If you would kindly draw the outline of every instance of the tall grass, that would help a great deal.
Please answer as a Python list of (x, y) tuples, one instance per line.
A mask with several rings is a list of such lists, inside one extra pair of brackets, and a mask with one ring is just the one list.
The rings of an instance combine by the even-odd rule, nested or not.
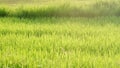
[[(58, 3), (54, 3), (42, 5), (17, 5), (19, 4), (4, 6), (0, 6), (0, 68), (119, 68), (120, 66), (120, 16), (120, 3), (118, 0), (114, 1), (108, 0), (109, 1), (91, 0), (82, 0), (74, 2), (74, 0), (71, 2)], [(95, 18), (90, 18), (90, 17), (94, 17)], [(9, 1), (11, 0), (7, 0), (5, 1)], [(38, 1), (42, 1), (44, 0), (40, 0)], [(87, 18), (84, 17), (89, 17)]]
[[(65, 17), (70, 17), (68, 16), (73, 17), (91, 17), (106, 16), (119, 16), (120, 14), (120, 2), (118, 1), (94, 1), (96, 2), (92, 2), (88, 4), (85, 3), (81, 5), (77, 5), (69, 2), (70, 3), (65, 4), (67, 3), (64, 3), (56, 5), (56, 3), (54, 6), (54, 2), (51, 6), (51, 4), (40, 6), (42, 5), (26, 5), (28, 6), (24, 5), (21, 6), (15, 5), (11, 7), (6, 7), (2, 8), (1, 6), (0, 11), (0, 15), (1, 17), (6, 16), (21, 17), (62, 17), (60, 16)], [(10, 9), (10, 11), (7, 10)], [(15, 6), (17, 7), (14, 7)]]
[(5, 18), (0, 18), (0, 68), (119, 68), (120, 66), (120, 41), (120, 22), (120, 17), (109, 17), (91, 18), (93, 19), (87, 18), (59, 18), (45, 18), (47, 17), (41, 18), (30, 19), (28, 18), (22, 18), (22, 19), (14, 17), (3, 17)]
[(5, 8), (0, 8), (0, 15), (1, 17), (8, 16), (8, 13)]

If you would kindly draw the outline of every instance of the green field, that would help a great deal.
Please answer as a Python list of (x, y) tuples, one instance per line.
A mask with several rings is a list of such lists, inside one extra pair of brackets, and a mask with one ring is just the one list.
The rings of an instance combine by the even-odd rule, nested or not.
[(6, 67), (15, 68), (43, 68), (119, 68), (120, 66), (120, 29), (119, 31), (120, 27), (119, 21), (120, 23), (120, 17), (113, 17), (93, 18), (92, 19), (86, 18), (56, 18), (52, 17), (54, 18), (44, 18), (28, 19), (8, 18), (0, 18), (0, 68), (8, 68)]
[[(1, 5), (0, 6), (0, 68), (120, 68), (120, 11), (120, 1), (116, 0), (115, 1), (109, 0), (104, 1), (96, 0), (88, 0), (82, 1), (84, 0), (76, 1), (71, 0), (62, 1), (64, 0), (59, 1), (55, 0), (29, 0), (31, 1), (26, 0), (24, 1), (20, 0), (18, 1), (14, 0), (8, 1), (10, 0), (0, 0)], [(33, 2), (36, 4), (31, 4), (31, 2)]]

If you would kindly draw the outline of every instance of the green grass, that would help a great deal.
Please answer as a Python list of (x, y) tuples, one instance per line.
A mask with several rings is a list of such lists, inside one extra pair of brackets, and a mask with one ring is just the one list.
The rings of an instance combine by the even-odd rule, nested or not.
[(5, 18), (0, 18), (0, 68), (51, 68), (119, 68), (120, 66), (120, 29), (120, 17), (108, 17), (88, 18), (81, 18), (83, 17), (75, 18), (59, 18), (51, 17), (53, 18), (45, 17), (32, 19), (26, 18), (21, 18), (21, 19), (13, 17), (3, 17)]
[(58, 2), (60, 1), (54, 1), (56, 2), (50, 1), (49, 3), (49, 0), (46, 4), (46, 2), (41, 4), (42, 3), (38, 4), (13, 4), (5, 5), (7, 4), (2, 4), (0, 8), (0, 17), (6, 16), (7, 17), (31, 17), (29, 18), (33, 17), (31, 18), (38, 17), (93, 17), (108, 16), (120, 16), (120, 1), (117, 0), (113, 1), (110, 0), (106, 1), (100, 1), (94, 0), (96, 1), (62, 1)]
[(54, 0), (16, 0), (0, 0), (0, 68), (120, 68), (120, 1), (118, 0), (113, 0), (115, 1), (109, 0), (60, 0), (62, 1)]

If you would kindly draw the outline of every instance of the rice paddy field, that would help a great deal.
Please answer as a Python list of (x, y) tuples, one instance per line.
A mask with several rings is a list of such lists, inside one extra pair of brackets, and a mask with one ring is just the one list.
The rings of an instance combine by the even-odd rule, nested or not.
[(106, 0), (102, 1), (98, 0), (63, 0), (59, 1), (55, 0), (24, 0), (26, 1), (18, 0), (19, 1), (13, 0), (0, 0), (0, 68), (120, 68), (120, 1), (118, 0)]

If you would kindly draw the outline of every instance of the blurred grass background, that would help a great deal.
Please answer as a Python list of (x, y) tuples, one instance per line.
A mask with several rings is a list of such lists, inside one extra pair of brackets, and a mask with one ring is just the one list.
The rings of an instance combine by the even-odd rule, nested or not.
[(0, 8), (0, 16), (2, 17), (6, 16), (19, 17), (91, 17), (108, 16), (120, 16), (120, 1), (118, 0), (113, 0), (115, 1), (111, 0), (78, 0), (80, 1), (76, 0), (75, 1), (73, 0), (64, 0), (66, 1), (62, 0), (61, 1), (53, 0), (24, 0), (26, 1), (20, 0), (19, 1), (13, 0), (0, 0), (1, 5)]

